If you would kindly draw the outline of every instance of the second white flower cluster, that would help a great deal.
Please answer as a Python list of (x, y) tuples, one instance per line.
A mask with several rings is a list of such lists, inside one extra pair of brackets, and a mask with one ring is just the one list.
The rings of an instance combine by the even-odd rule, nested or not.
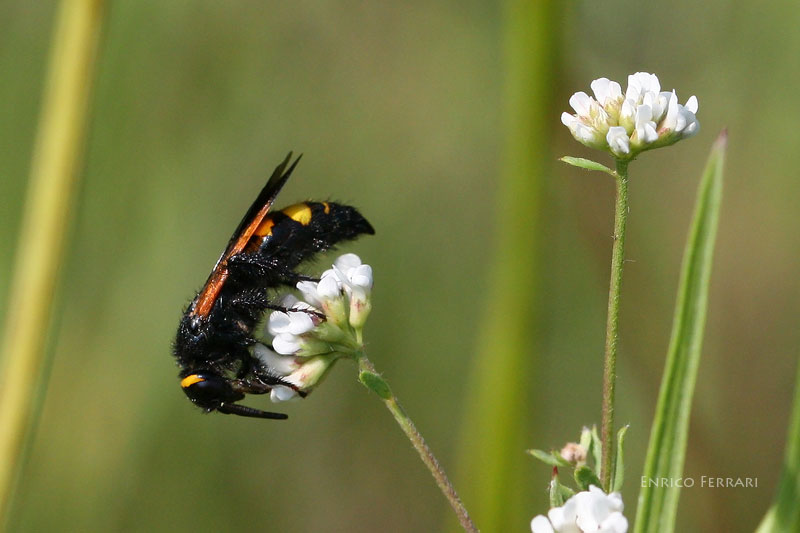
[(628, 86), (623, 96), (620, 84), (605, 78), (596, 79), (591, 84), (594, 98), (583, 92), (574, 93), (569, 102), (576, 114), (562, 113), (561, 120), (570, 130), (574, 138), (586, 146), (608, 151), (618, 159), (632, 159), (642, 151), (672, 144), (697, 133), (700, 127), (696, 117), (698, 102), (695, 96), (690, 97), (684, 105), (679, 104), (675, 91), (661, 91), (660, 82), (655, 74), (638, 72), (628, 76)]

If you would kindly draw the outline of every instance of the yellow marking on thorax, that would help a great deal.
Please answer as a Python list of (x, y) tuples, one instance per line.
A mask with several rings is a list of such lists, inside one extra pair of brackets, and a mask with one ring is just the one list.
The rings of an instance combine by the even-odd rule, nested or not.
[(205, 381), (205, 379), (201, 377), (197, 374), (191, 374), (181, 380), (180, 385), (183, 388), (187, 388), (192, 385), (196, 383)]
[(301, 204), (296, 204), (283, 209), (282, 212), (287, 216), (303, 225), (308, 225), (311, 220), (312, 214), (311, 208), (306, 203), (299, 203)]
[(254, 233), (255, 237), (256, 236), (262, 237), (271, 235), (273, 227), (275, 223), (273, 219), (269, 216), (262, 221), (262, 222), (257, 228)]
[(322, 202), (322, 203), (324, 207), (324, 212), (326, 215), (330, 213), (330, 206), (328, 202)]

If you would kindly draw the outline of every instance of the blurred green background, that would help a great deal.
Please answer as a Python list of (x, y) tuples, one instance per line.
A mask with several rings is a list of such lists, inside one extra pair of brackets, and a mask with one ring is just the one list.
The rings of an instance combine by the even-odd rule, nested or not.
[[(267, 175), (290, 149), (306, 154), (278, 203), (329, 198), (357, 205), (378, 231), (350, 247), (375, 268), (374, 309), (367, 332), (369, 353), (465, 496), (487, 480), (458, 476), (459, 436), (470, 432), (467, 382), (487, 301), (488, 278), (496, 239), (494, 218), (505, 143), (504, 4), (478, 1), (400, 2), (113, 1), (98, 72), (83, 180), (49, 343), (54, 356), (40, 422), (16, 500), (11, 525), (14, 531), (439, 531), (449, 523), (447, 503), (382, 405), (357, 383), (353, 366), (343, 362), (308, 400), (286, 406), (288, 422), (262, 422), (227, 416), (204, 416), (187, 402), (177, 384), (170, 345), (178, 319)], [(729, 127), (729, 155), (705, 342), (693, 412), (686, 477), (758, 477), (758, 488), (690, 488), (682, 492), (677, 529), (684, 531), (750, 531), (771, 501), (779, 473), (800, 336), (800, 208), (797, 86), (800, 81), (800, 3), (684, 2), (576, 1), (557, 6), (551, 26), (529, 30), (556, 32), (551, 112), (540, 117), (551, 142), (535, 237), (540, 244), (535, 347), (529, 351), (537, 371), (527, 381), (530, 409), (499, 414), (526, 428), (528, 447), (549, 448), (577, 438), (581, 425), (599, 423), (602, 352), (613, 212), (613, 184), (609, 178), (554, 164), (559, 155), (595, 156), (573, 141), (558, 119), (570, 95), (601, 75), (621, 81), (638, 69), (657, 73), (665, 89), (699, 97), (701, 130), (697, 138), (645, 155), (631, 166), (631, 204), (621, 322), (617, 423), (629, 423), (625, 501), (632, 516), (668, 338), (680, 262), (696, 185), (711, 143), (722, 127)], [(0, 301), (6, 301), (56, 3), (3, 0), (0, 4), (0, 246)], [(508, 489), (525, 495), (526, 512), (510, 518), (518, 532), (547, 507), (545, 490), (550, 471), (520, 451), (512, 458), (527, 483)]]

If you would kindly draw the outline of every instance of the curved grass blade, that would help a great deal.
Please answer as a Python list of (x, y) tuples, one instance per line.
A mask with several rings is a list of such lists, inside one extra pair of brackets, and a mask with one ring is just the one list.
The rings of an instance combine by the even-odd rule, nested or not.
[(706, 315), (709, 281), (722, 192), (723, 166), (727, 136), (724, 130), (713, 146), (699, 186), (696, 206), (683, 261), (670, 344), (650, 438), (640, 494), (634, 531), (638, 533), (651, 532), (669, 533), (673, 531), (680, 489), (676, 486), (664, 487), (651, 486), (647, 481), (664, 478), (673, 479), (681, 476), (685, 460), (690, 410), (701, 352), (702, 338)]
[(782, 474), (779, 483), (776, 500), (769, 510), (756, 531), (758, 533), (785, 533), (800, 531), (800, 506), (796, 505), (800, 498), (800, 364), (797, 371), (793, 405)]

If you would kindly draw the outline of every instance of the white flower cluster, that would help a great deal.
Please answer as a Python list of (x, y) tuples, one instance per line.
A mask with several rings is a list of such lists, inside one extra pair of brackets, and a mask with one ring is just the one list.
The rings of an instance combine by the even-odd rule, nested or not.
[(547, 517), (540, 515), (536, 516), (531, 522), (532, 533), (581, 533), (585, 532), (602, 533), (626, 533), (628, 526), (628, 521), (623, 515), (623, 502), (619, 493), (614, 493), (607, 495), (598, 487), (590, 486), (589, 491), (580, 492), (571, 497), (563, 506), (550, 509)]
[[(306, 301), (301, 301), (290, 295), (283, 298), (281, 305), (290, 311), (275, 311), (268, 317), (267, 330), (273, 337), (272, 350), (260, 344), (255, 346), (254, 355), (263, 361), (269, 368), (302, 391), (310, 391), (339, 357), (355, 354), (360, 348), (361, 331), (371, 308), (370, 295), (373, 283), (372, 269), (355, 254), (344, 254), (337, 259), (332, 268), (323, 273), (319, 282), (303, 281), (296, 285)], [(272, 401), (286, 401), (297, 398), (297, 391), (288, 387), (278, 385), (271, 390)]]
[(576, 114), (562, 113), (561, 120), (570, 130), (574, 138), (586, 146), (608, 151), (617, 159), (632, 159), (642, 151), (672, 144), (697, 133), (699, 126), (696, 116), (698, 105), (697, 97), (693, 96), (683, 105), (679, 104), (675, 91), (667, 92), (661, 91), (660, 82), (655, 74), (639, 72), (628, 76), (628, 88), (623, 96), (620, 84), (605, 78), (596, 79), (591, 84), (594, 98), (583, 92), (574, 93), (568, 102)]

